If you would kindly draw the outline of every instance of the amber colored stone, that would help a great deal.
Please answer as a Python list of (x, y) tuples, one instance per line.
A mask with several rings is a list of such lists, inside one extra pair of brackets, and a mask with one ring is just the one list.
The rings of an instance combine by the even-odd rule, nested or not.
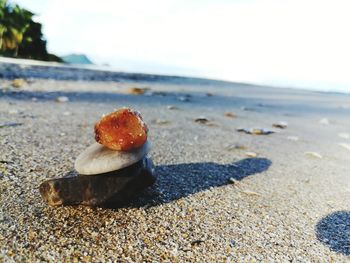
[(103, 117), (100, 121), (95, 124), (95, 138), (97, 142), (113, 150), (123, 151), (127, 151), (142, 146), (146, 142), (148, 129), (146, 125), (143, 121), (140, 114), (137, 112), (127, 108), (118, 110)]

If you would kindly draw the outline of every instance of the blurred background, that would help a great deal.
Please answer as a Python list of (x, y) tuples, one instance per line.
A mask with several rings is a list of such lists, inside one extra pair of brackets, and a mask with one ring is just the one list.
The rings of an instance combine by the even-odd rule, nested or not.
[(350, 19), (349, 13), (350, 1), (295, 0), (291, 1), (255, 0), (218, 0), (214, 1), (200, 0), (186, 1), (182, 0), (116, 1), (102, 0), (98, 1), (80, 0), (20, 0), (12, 1), (0, 0), (1, 5), (0, 42), (2, 56), (37, 59), (87, 65), (92, 63), (100, 67), (107, 67), (113, 70), (131, 72), (202, 77), (239, 82), (327, 91), (350, 92), (350, 76), (348, 72), (350, 57), (350, 37), (348, 30)]

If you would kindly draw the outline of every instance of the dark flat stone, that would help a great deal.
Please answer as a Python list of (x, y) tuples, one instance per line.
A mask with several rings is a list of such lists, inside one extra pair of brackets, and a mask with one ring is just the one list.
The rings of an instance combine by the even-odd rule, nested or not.
[(65, 205), (78, 205), (78, 204), (90, 206), (115, 206), (124, 204), (134, 197), (144, 189), (154, 184), (156, 177), (154, 173), (152, 159), (145, 158), (130, 166), (117, 171), (110, 172), (98, 175), (82, 175), (72, 172), (61, 178), (56, 178), (45, 181), (39, 187), (40, 193), (45, 202), (52, 206)]

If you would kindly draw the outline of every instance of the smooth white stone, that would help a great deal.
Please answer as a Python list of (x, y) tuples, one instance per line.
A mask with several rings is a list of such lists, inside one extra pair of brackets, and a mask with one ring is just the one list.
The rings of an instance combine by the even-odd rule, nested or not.
[(96, 143), (93, 144), (83, 151), (77, 158), (75, 162), (75, 169), (79, 174), (86, 175), (98, 175), (104, 173), (122, 169), (133, 164), (137, 162), (147, 155), (150, 150), (150, 143), (147, 141), (142, 147), (125, 152), (112, 150), (100, 144)]

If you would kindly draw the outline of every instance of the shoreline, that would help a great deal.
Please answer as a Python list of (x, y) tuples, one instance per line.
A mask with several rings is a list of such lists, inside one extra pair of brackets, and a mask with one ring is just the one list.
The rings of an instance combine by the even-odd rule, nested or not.
[[(294, 91), (322, 93), (329, 94), (336, 94), (350, 96), (350, 84), (349, 87), (349, 91), (331, 91), (320, 89), (283, 85), (283, 86), (267, 84), (262, 84), (251, 82), (239, 82), (192, 76), (168, 75), (149, 73), (141, 73), (125, 71), (121, 71), (107, 67), (95, 65), (71, 65), (55, 62), (49, 62), (25, 59), (19, 59), (3, 57), (0, 57), (0, 77), (11, 79), (18, 78), (32, 78), (53, 79), (58, 78), (66, 80), (109, 81), (147, 81), (151, 82), (160, 81), (169, 81), (176, 84), (211, 85), (225, 85), (229, 86), (233, 85), (237, 85), (250, 87), (251, 86), (264, 88), (281, 89)], [(45, 67), (57, 72), (53, 75), (44, 74), (41, 69)], [(26, 73), (31, 67), (34, 72), (39, 70), (42, 74)], [(15, 67), (15, 69), (7, 69), (7, 64), (11, 68)], [(70, 74), (72, 69), (75, 74)], [(23, 71), (23, 66), (27, 70)]]

